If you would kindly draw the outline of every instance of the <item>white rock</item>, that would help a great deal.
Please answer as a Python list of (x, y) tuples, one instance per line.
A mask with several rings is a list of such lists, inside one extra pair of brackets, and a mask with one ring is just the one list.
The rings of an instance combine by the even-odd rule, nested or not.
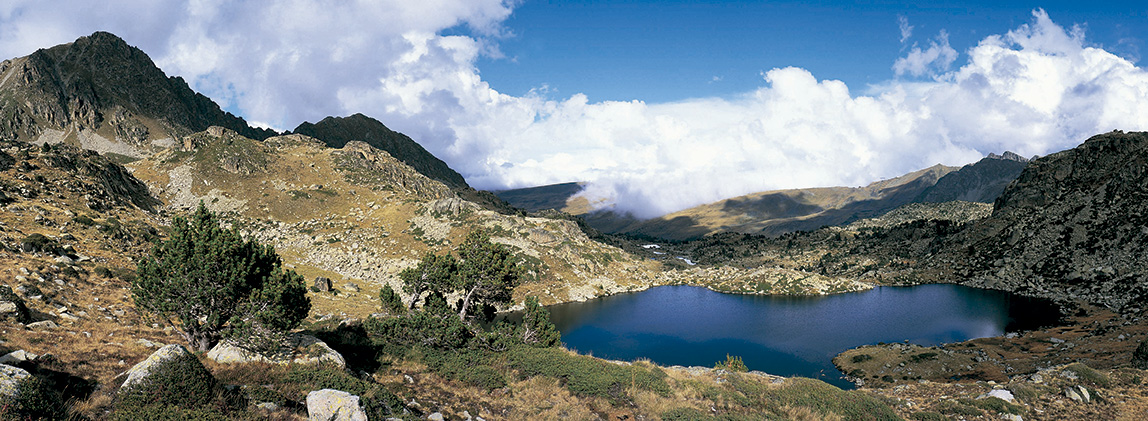
[(30, 328), (35, 329), (54, 329), (59, 327), (55, 322), (48, 320), (44, 321), (36, 322), (26, 325)]
[(309, 420), (314, 421), (368, 421), (367, 415), (360, 404), (360, 398), (347, 392), (331, 389), (308, 392), (306, 403)]
[(1015, 399), (1014, 395), (1010, 391), (1003, 389), (994, 389), (987, 394), (988, 396), (995, 397), (1002, 399), (1008, 402), (1013, 403)]
[(23, 362), (29, 361), (33, 360), (37, 358), (36, 354), (27, 352), (23, 350), (17, 350), (4, 355), (0, 357), (0, 364), (7, 364)]

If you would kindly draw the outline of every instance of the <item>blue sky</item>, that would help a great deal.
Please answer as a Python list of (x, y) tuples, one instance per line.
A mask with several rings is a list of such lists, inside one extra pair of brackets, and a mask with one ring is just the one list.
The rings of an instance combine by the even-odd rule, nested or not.
[(367, 114), (412, 137), (465, 176), (476, 188), (501, 189), (574, 181), (589, 182), (584, 195), (601, 206), (650, 217), (734, 196), (774, 189), (865, 184), (937, 164), (964, 165), (991, 153), (1048, 154), (1076, 146), (1090, 136), (1113, 130), (1148, 130), (1148, 74), (1140, 63), (1148, 47), (1148, 5), (1110, 2), (943, 2), (921, 6), (913, 2), (720, 2), (626, 1), (602, 2), (475, 0), (197, 0), (158, 2), (147, 0), (11, 0), (0, 3), (0, 57), (17, 57), (100, 30), (113, 32), (150, 55), (167, 74), (182, 76), (195, 89), (255, 124), (284, 130), (331, 115)]
[[(879, 84), (895, 77), (891, 64), (914, 44), (925, 44), (942, 30), (948, 31), (950, 42), (958, 51), (973, 46), (987, 35), (1004, 33), (1032, 20), (1032, 10), (1044, 7), (1061, 25), (1083, 24), (1090, 42), (1137, 62), (1148, 36), (1148, 6), (1115, 3), (1099, 7), (1093, 2), (942, 2), (888, 1), (877, 2), (645, 1), (524, 1), (503, 24), (512, 35), (498, 41), (502, 56), (482, 58), (477, 64), (485, 80), (498, 91), (518, 96), (547, 85), (556, 96), (584, 93), (592, 101), (638, 99), (654, 103), (698, 97), (738, 95), (761, 86), (761, 73), (772, 68), (793, 66), (806, 69), (821, 79), (836, 79), (845, 82), (853, 91), (864, 92), (867, 84)], [(913, 28), (904, 43), (901, 39), (902, 19)]]

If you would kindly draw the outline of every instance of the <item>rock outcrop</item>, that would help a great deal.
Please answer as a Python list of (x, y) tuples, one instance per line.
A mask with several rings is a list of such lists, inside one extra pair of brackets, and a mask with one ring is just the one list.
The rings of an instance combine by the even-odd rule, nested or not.
[(360, 404), (359, 396), (333, 389), (324, 389), (309, 392), (306, 399), (306, 403), (309, 420), (314, 421), (366, 421), (368, 417)]
[(233, 342), (225, 340), (220, 342), (207, 353), (208, 358), (219, 363), (243, 363), (260, 362), (280, 364), (287, 364), (291, 363), (309, 365), (329, 365), (343, 369), (346, 365), (344, 357), (339, 353), (331, 348), (324, 342), (310, 335), (293, 334), (286, 348), (275, 356), (269, 357), (246, 349)]
[(121, 401), (153, 404), (157, 403), (190, 407), (202, 407), (214, 398), (218, 384), (212, 375), (200, 362), (197, 357), (181, 345), (173, 344), (160, 348), (143, 361), (135, 365), (125, 373), (127, 377), (120, 387), (118, 394)]
[(1148, 133), (1124, 133), (1118, 131), (1092, 137), (1078, 147), (1032, 161), (996, 201), (992, 216), (970, 226), (955, 237), (944, 260), (954, 261), (956, 280), (971, 279), (970, 284), (1065, 300), (1083, 300), (1134, 312), (1143, 308), (1148, 300), (1148, 142)]

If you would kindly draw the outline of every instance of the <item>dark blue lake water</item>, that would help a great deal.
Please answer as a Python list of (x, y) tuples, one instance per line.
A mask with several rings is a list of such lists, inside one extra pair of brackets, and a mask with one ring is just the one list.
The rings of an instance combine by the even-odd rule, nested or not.
[(844, 388), (853, 387), (830, 362), (840, 351), (866, 344), (907, 341), (923, 346), (1000, 335), (1006, 332), (1033, 329), (1057, 322), (1058, 311), (1051, 303), (995, 291), (944, 284), (907, 287), (880, 287), (864, 292), (812, 297), (792, 297), (721, 294), (701, 287), (665, 286), (634, 293), (620, 294), (579, 303), (567, 303), (547, 307), (567, 347), (596, 357), (618, 360), (647, 358), (660, 365), (711, 366), (728, 355), (741, 356), (749, 368), (778, 375), (814, 377)]

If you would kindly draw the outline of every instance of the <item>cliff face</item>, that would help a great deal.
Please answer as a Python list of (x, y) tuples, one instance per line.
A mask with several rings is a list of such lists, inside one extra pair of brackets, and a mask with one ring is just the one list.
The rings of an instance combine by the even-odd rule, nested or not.
[(92, 131), (110, 139), (117, 139), (139, 146), (146, 146), (149, 140), (177, 137), (204, 130), (213, 125), (229, 128), (245, 136), (261, 139), (274, 135), (274, 131), (251, 128), (242, 119), (224, 111), (208, 98), (195, 92), (180, 77), (167, 77), (145, 53), (112, 34), (98, 32), (70, 43), (39, 50), (28, 56), (0, 62), (0, 115), (5, 123), (0, 128), (0, 138), (35, 140), (47, 129), (68, 132)]
[(1005, 289), (1064, 299), (1081, 299), (1135, 312), (1148, 298), (1148, 133), (1113, 132), (1092, 137), (1079, 147), (1032, 161), (996, 201), (992, 216), (969, 227), (953, 239), (951, 252), (956, 254), (956, 274), (974, 285)]

